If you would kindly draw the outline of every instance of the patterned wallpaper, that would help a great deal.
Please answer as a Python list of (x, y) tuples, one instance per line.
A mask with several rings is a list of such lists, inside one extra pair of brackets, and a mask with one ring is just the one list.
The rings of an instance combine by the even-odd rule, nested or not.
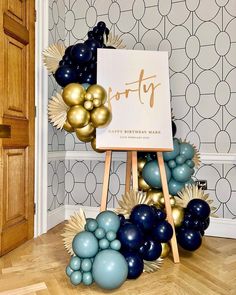
[[(128, 1), (124, 0), (50, 0), (50, 23), (49, 34), (53, 42), (59, 40), (68, 46), (85, 39), (88, 31), (100, 20), (105, 21), (111, 32), (122, 36), (124, 42), (129, 49), (159, 50), (165, 50), (169, 52), (171, 95), (173, 112), (177, 126), (177, 137), (187, 140), (196, 145), (201, 153), (236, 153), (236, 92), (236, 36), (236, 0), (184, 0), (132, 0)], [(214, 164), (202, 165), (195, 175), (198, 179), (207, 179), (209, 192), (214, 201), (219, 216), (230, 218), (236, 218), (236, 201), (234, 181), (236, 177), (236, 168), (233, 164)], [(62, 135), (50, 127), (49, 138), (49, 150), (74, 150), (78, 151), (91, 150), (91, 146), (80, 142), (71, 134)], [(92, 192), (92, 188), (88, 190), (83, 180), (84, 194), (79, 194), (78, 185), (74, 185), (70, 195), (66, 190), (65, 199), (68, 204), (99, 204), (100, 196)], [(83, 164), (87, 167), (84, 171), (79, 160), (75, 166), (80, 166), (79, 173), (88, 175), (91, 180), (91, 187), (94, 180), (91, 176), (95, 163), (88, 161)], [(74, 165), (74, 161), (65, 161), (65, 176), (69, 168)], [(119, 171), (114, 174), (124, 183), (124, 174)], [(71, 180), (66, 176), (65, 181), (65, 187), (71, 186)], [(111, 201), (120, 196), (121, 190), (115, 196), (110, 196)], [(52, 89), (56, 89), (55, 82), (51, 81)], [(98, 188), (100, 180), (98, 176), (96, 182)]]

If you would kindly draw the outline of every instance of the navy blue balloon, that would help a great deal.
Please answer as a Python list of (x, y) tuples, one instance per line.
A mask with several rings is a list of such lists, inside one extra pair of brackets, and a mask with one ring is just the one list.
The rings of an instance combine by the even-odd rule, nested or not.
[(187, 211), (191, 213), (194, 218), (194, 219), (198, 219), (203, 221), (207, 219), (209, 217), (210, 213), (210, 208), (209, 204), (205, 201), (201, 199), (193, 199), (188, 203), (187, 207)]
[(206, 230), (209, 226), (210, 222), (210, 218), (209, 217), (204, 221), (203, 222), (203, 229)]
[(160, 221), (162, 221), (166, 219), (166, 213), (159, 208), (157, 208), (157, 207), (153, 205), (153, 206), (150, 207), (153, 209), (155, 217), (155, 223), (156, 223)]
[(152, 237), (156, 240), (161, 243), (165, 243), (169, 241), (172, 238), (173, 232), (172, 226), (166, 221), (164, 220), (155, 225), (152, 231)]
[(92, 57), (92, 52), (89, 47), (86, 44), (78, 43), (74, 45), (71, 50), (71, 56), (74, 62), (78, 64), (80, 63), (84, 63), (89, 61)]
[(71, 52), (71, 50), (74, 45), (72, 45), (68, 46), (65, 50), (65, 54), (63, 55), (67, 55), (70, 56)]
[(97, 48), (101, 48), (101, 44), (95, 39), (89, 39), (85, 41), (84, 44), (86, 44), (88, 47), (92, 52), (92, 53), (96, 53), (97, 52)]
[(94, 71), (88, 72), (84, 71), (79, 75), (79, 79), (81, 84), (85, 83), (92, 84), (90, 85), (95, 84), (96, 84), (96, 71)]
[(139, 249), (143, 242), (143, 234), (141, 230), (135, 225), (129, 222), (126, 223), (122, 225), (121, 225), (117, 233), (117, 238), (120, 240), (122, 248), (124, 249), (131, 250), (129, 251)]
[(170, 122), (172, 123), (172, 136), (174, 137), (176, 134), (177, 129), (176, 125), (174, 121)]
[(182, 223), (182, 227), (193, 229), (194, 225), (194, 220), (191, 218), (187, 218), (185, 217)]
[(143, 259), (135, 252), (131, 252), (129, 251), (127, 252), (122, 252), (122, 254), (125, 258), (128, 265), (128, 274), (127, 278), (130, 279), (135, 279), (139, 277), (142, 274), (144, 265)]
[(120, 220), (120, 224), (123, 224), (125, 221), (125, 216), (122, 214), (118, 214), (118, 216)]
[(148, 261), (152, 261), (157, 259), (160, 257), (162, 250), (162, 248), (161, 243), (151, 238), (147, 238), (141, 247), (140, 246), (139, 252), (143, 259)]
[(146, 231), (150, 230), (153, 226), (155, 219), (154, 211), (153, 210), (150, 206), (144, 204), (140, 204), (135, 206), (134, 206), (131, 212), (130, 217), (131, 221), (135, 224), (139, 226), (141, 229), (142, 230)]
[(197, 219), (194, 219), (193, 222), (193, 229), (199, 231), (205, 230), (204, 229), (204, 225), (202, 221)]
[(71, 83), (77, 82), (78, 81), (77, 70), (76, 72), (76, 67), (71, 65), (63, 65), (58, 68), (55, 73), (55, 77), (54, 75), (56, 81), (61, 87), (65, 87), (67, 85)]
[(202, 241), (202, 238), (200, 232), (193, 229), (181, 228), (180, 229), (178, 232), (177, 237), (178, 244), (184, 249), (190, 251), (194, 251), (198, 249), (201, 245)]

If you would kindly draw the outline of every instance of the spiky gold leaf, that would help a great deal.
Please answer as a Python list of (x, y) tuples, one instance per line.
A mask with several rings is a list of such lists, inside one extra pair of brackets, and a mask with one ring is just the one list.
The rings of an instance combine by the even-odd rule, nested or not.
[(47, 68), (47, 70), (51, 73), (55, 73), (59, 65), (59, 63), (63, 56), (65, 52), (65, 47), (63, 44), (59, 44), (58, 43), (50, 45), (46, 50), (45, 48), (43, 51), (43, 60), (44, 64)]
[(147, 205), (151, 204), (151, 200), (146, 198), (146, 193), (141, 191), (137, 191), (131, 190), (131, 191), (124, 194), (123, 194), (121, 199), (119, 200), (118, 201), (119, 207), (115, 211), (120, 214), (123, 214), (126, 218), (129, 217), (131, 211), (133, 207), (139, 204), (147, 204)]
[(84, 211), (80, 208), (79, 212), (75, 212), (73, 216), (71, 216), (64, 228), (64, 233), (61, 235), (65, 238), (63, 238), (64, 246), (70, 255), (74, 255), (74, 253), (72, 247), (72, 242), (75, 235), (80, 232), (84, 230), (84, 227), (86, 223), (86, 219)]
[(151, 273), (155, 272), (160, 269), (163, 263), (163, 259), (161, 258), (156, 259), (158, 260), (152, 261), (148, 261), (144, 260), (144, 268), (143, 272)]
[(192, 185), (188, 184), (190, 185), (186, 185), (178, 194), (179, 197), (175, 196), (176, 204), (184, 208), (186, 208), (190, 200), (195, 199), (201, 199), (205, 201), (209, 204), (211, 211), (211, 212), (210, 216), (215, 217), (219, 217), (213, 212), (217, 209), (214, 207), (210, 205), (214, 202), (211, 198), (210, 200), (209, 194), (207, 194), (200, 188), (196, 185), (194, 184)]
[(48, 104), (48, 112), (49, 118), (52, 124), (58, 129), (62, 129), (67, 118), (67, 111), (69, 110), (69, 106), (66, 105), (60, 93), (56, 93), (56, 96), (52, 96)]
[(104, 34), (104, 42), (106, 46), (111, 46), (117, 49), (122, 49), (126, 47), (123, 43), (123, 40), (119, 37), (121, 36), (114, 35), (110, 32), (107, 38), (106, 34)]

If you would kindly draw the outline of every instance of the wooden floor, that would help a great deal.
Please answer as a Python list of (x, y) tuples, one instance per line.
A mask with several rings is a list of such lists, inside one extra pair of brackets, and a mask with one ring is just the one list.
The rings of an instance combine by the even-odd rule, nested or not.
[(77, 287), (73, 287), (66, 276), (64, 270), (70, 258), (64, 249), (60, 235), (64, 225), (59, 225), (44, 235), (34, 240), (28, 242), (0, 259), (0, 294), (16, 295), (29, 294), (45, 295), (50, 294), (56, 295), (79, 294), (86, 295), (101, 294), (138, 295), (138, 294), (149, 295), (179, 294), (180, 295), (204, 295), (219, 294), (236, 295), (236, 240), (205, 237), (203, 244), (200, 249), (193, 254), (187, 253), (180, 251), (181, 259), (181, 263), (177, 265), (172, 262), (171, 258), (165, 259), (162, 267), (158, 272), (151, 274), (143, 274), (136, 280), (126, 281), (120, 288), (113, 291), (108, 291), (102, 290), (94, 284), (88, 288), (82, 285)]

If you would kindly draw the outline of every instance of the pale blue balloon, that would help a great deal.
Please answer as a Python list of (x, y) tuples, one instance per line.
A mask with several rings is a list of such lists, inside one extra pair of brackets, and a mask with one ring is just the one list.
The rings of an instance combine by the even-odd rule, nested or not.
[(109, 244), (110, 244), (108, 240), (105, 238), (104, 238), (100, 240), (99, 243), (99, 247), (103, 250), (107, 249), (108, 247), (109, 249)]
[(104, 229), (106, 233), (110, 231), (117, 232), (120, 226), (120, 220), (116, 213), (115, 213), (112, 211), (107, 210), (107, 211), (100, 212), (96, 218), (97, 221), (99, 226), (100, 227)]
[(80, 269), (81, 263), (81, 259), (79, 257), (75, 256), (73, 256), (70, 261), (69, 265), (72, 270), (76, 271)]
[(73, 272), (73, 268), (72, 270), (69, 265), (66, 267), (66, 273), (69, 278)]
[(76, 286), (80, 284), (82, 280), (82, 273), (79, 271), (75, 271), (71, 274), (70, 279), (71, 283)]
[(110, 249), (104, 250), (98, 253), (95, 258), (92, 269), (92, 273), (94, 280), (101, 288), (108, 289), (114, 289), (119, 287), (123, 284), (127, 277), (128, 273), (128, 266), (126, 261), (124, 257), (120, 252)]
[(95, 234), (95, 235), (97, 239), (101, 239), (105, 237), (106, 233), (104, 229), (102, 228), (97, 228), (94, 234)]
[(88, 83), (83, 83), (82, 85), (85, 90), (87, 90), (87, 88), (91, 85)]
[(176, 160), (172, 160), (168, 161), (168, 167), (172, 169), (176, 167), (177, 165), (175, 161)]
[(82, 281), (84, 285), (88, 286), (92, 284), (93, 283), (93, 279), (92, 274), (91, 272), (84, 272), (82, 277)]
[(181, 143), (180, 146), (180, 154), (185, 156), (186, 159), (190, 159), (191, 160), (194, 156), (195, 151), (194, 150), (193, 146), (191, 144), (187, 143), (183, 142), (185, 143)]
[(172, 170), (172, 176), (176, 181), (184, 183), (189, 180), (192, 174), (192, 170), (187, 164), (178, 165), (178, 166)]
[[(142, 176), (145, 181), (153, 188), (161, 188), (162, 186), (160, 173), (159, 166), (157, 162), (157, 160), (153, 160), (148, 162), (144, 165), (142, 172)], [(171, 172), (167, 164), (165, 162), (165, 168), (167, 179), (167, 183), (171, 177)]]
[(121, 242), (117, 239), (113, 240), (110, 244), (110, 248), (114, 250), (119, 251), (121, 248)]
[(82, 231), (75, 236), (72, 242), (72, 247), (75, 254), (81, 258), (89, 258), (93, 257), (97, 254), (98, 250), (98, 241), (96, 237), (90, 232), (84, 231)]
[(184, 155), (178, 155), (175, 160), (178, 165), (180, 165), (184, 163), (185, 163), (186, 159)]
[(112, 241), (116, 239), (116, 233), (114, 231), (110, 231), (106, 233), (106, 236), (107, 240), (111, 242)]
[(181, 191), (181, 190), (184, 186), (186, 184), (177, 181), (172, 178), (171, 178), (168, 184), (169, 192), (172, 195), (177, 195), (177, 192)]
[(186, 163), (190, 168), (194, 168), (195, 166), (195, 162), (192, 160), (187, 160)]
[(185, 184), (185, 186), (191, 184), (191, 185), (195, 183), (195, 182), (191, 177)]
[(163, 152), (163, 157), (165, 161), (173, 160), (174, 159), (179, 155), (180, 151), (180, 147), (179, 140), (176, 138), (174, 138), (173, 143), (173, 147), (174, 147), (173, 151), (169, 152)]
[(86, 272), (91, 271), (92, 267), (92, 261), (90, 259), (86, 258), (87, 259), (83, 259), (81, 265), (81, 267), (82, 271)]
[(86, 230), (92, 232), (93, 232), (98, 228), (98, 224), (96, 220), (94, 219), (90, 219), (90, 220), (86, 222)]

